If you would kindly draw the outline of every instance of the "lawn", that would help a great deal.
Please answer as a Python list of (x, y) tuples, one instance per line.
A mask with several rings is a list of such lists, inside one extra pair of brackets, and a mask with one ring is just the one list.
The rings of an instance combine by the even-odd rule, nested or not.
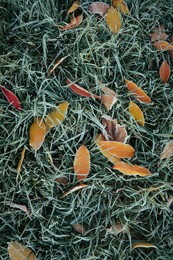
[[(163, 24), (170, 39), (173, 33), (173, 0), (138, 0), (126, 1), (132, 15), (122, 15), (122, 25), (118, 34), (113, 34), (106, 24), (105, 18), (88, 12), (88, 7), (93, 1), (81, 1), (84, 18), (81, 24), (74, 29), (62, 31), (59, 26), (69, 22), (67, 12), (73, 1), (53, 0), (0, 0), (0, 84), (14, 93), (21, 102), (22, 110), (18, 111), (8, 103), (2, 92), (0, 95), (0, 255), (0, 259), (9, 259), (7, 248), (10, 241), (15, 241), (32, 249), (38, 259), (57, 260), (67, 259), (94, 260), (161, 259), (173, 259), (173, 204), (169, 205), (169, 201), (173, 193), (173, 157), (161, 160), (160, 156), (166, 144), (173, 139), (173, 73), (165, 84), (160, 80), (159, 69), (162, 62), (165, 58), (173, 70), (173, 61), (168, 51), (158, 51), (151, 42), (150, 35), (152, 28)], [(124, 125), (128, 134), (128, 142), (135, 150), (135, 155), (131, 158), (123, 161), (145, 167), (152, 173), (148, 177), (126, 175), (112, 168), (113, 164), (100, 152), (95, 142), (96, 135), (104, 131), (104, 127), (101, 123), (101, 117), (104, 113), (117, 120), (120, 125)], [(29, 144), (29, 131), (34, 119), (40, 115), (43, 119), (55, 107), (66, 100), (70, 104), (65, 119), (59, 126), (51, 128), (47, 134), (44, 143), (38, 151), (34, 151)], [(87, 187), (62, 198), (63, 194), (79, 184), (73, 169), (73, 164), (76, 152), (83, 143), (88, 148), (91, 158), (91, 167), (89, 175), (84, 182)], [(116, 92), (118, 100), (108, 112), (98, 99), (83, 97), (74, 93), (65, 82), (67, 78), (96, 95), (103, 95), (100, 81)], [(125, 78), (134, 82), (145, 91), (152, 101), (149, 105), (138, 100), (126, 89)], [(145, 115), (145, 127), (139, 125), (128, 112), (129, 101), (137, 103)], [(137, 248), (132, 250), (133, 243), (142, 241), (153, 244), (158, 248)], [(49, 77), (47, 72), (53, 63), (65, 56), (68, 56)], [(16, 181), (18, 163), (24, 146), (26, 150), (20, 173)], [(109, 230), (119, 222), (125, 229), (123, 233)], [(13, 207), (11, 203), (27, 206), (29, 213)], [(75, 230), (74, 224), (81, 224), (85, 230), (84, 234)], [(64, 185), (59, 183), (60, 177), (66, 177), (68, 183)], [(112, 3), (108, 0), (103, 0), (107, 5)]]

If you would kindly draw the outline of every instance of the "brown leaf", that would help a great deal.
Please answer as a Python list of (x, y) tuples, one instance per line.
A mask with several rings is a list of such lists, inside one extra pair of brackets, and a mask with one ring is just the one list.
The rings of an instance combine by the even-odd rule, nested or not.
[(169, 79), (171, 72), (170, 66), (169, 65), (167, 61), (168, 60), (164, 60), (161, 65), (160, 68), (159, 72), (160, 76), (161, 79), (163, 83), (166, 83)]
[(82, 23), (83, 19), (83, 14), (80, 15), (76, 17), (72, 16), (74, 17), (72, 17), (70, 22), (63, 26), (58, 26), (60, 30), (65, 31), (65, 30), (69, 30), (77, 27)]
[(163, 160), (161, 159), (171, 158), (169, 157), (173, 156), (173, 141), (169, 141), (171, 142), (168, 142), (164, 148), (162, 153), (161, 154), (160, 159)]
[(125, 129), (125, 126), (122, 126), (118, 124), (116, 119), (113, 120), (110, 116), (104, 115), (101, 118), (101, 122), (102, 124), (105, 128), (106, 134), (104, 131), (103, 134), (104, 136), (107, 141), (115, 141), (125, 143), (127, 139), (127, 133)]
[(151, 40), (151, 42), (160, 41), (164, 41), (168, 38), (168, 34), (165, 33), (165, 29), (164, 25), (159, 25), (161, 26), (155, 27), (151, 30), (154, 31), (150, 34)]
[(19, 209), (23, 211), (28, 214), (29, 212), (26, 206), (24, 205), (14, 203), (8, 202), (6, 202), (5, 205), (7, 205), (13, 208)]
[(69, 8), (68, 13), (69, 14), (77, 10), (80, 6), (80, 1), (78, 0), (74, 2), (73, 2), (72, 6)]
[(50, 76), (57, 67), (70, 55), (68, 55), (56, 61), (54, 65), (52, 67), (51, 65), (51, 69), (50, 67), (48, 71), (48, 76)]
[(85, 235), (86, 231), (84, 227), (83, 226), (83, 225), (77, 223), (72, 225), (73, 227), (77, 232), (83, 234), (81, 235)]
[(117, 9), (112, 6), (110, 6), (112, 7), (108, 10), (106, 18), (106, 23), (109, 28), (111, 32), (115, 34), (118, 33), (121, 27), (121, 17), (117, 10)]
[(136, 248), (156, 248), (157, 250), (157, 247), (153, 244), (146, 242), (133, 242), (132, 245), (132, 250)]
[(90, 13), (99, 14), (103, 17), (106, 13), (110, 7), (108, 4), (101, 2), (93, 2), (91, 5), (90, 3), (89, 10)]
[(115, 92), (111, 89), (107, 87), (103, 87), (102, 90), (104, 93), (103, 95), (102, 93), (101, 100), (102, 103), (108, 111), (112, 109), (113, 105), (117, 102), (117, 96)]
[(56, 182), (63, 185), (67, 185), (69, 182), (69, 181), (66, 177), (62, 176), (63, 177), (59, 177), (55, 179)]
[(17, 174), (16, 179), (17, 181), (21, 170), (21, 169), (25, 154), (25, 149), (26, 151), (25, 147), (24, 147), (21, 153), (21, 155), (17, 168)]
[(26, 247), (19, 243), (15, 241), (10, 241), (8, 244), (8, 253), (11, 260), (36, 260), (36, 257), (34, 253), (30, 248)]
[(119, 234), (120, 233), (125, 233), (123, 234), (128, 233), (130, 232), (129, 228), (125, 225), (119, 222), (119, 223), (116, 224), (107, 229), (106, 230), (106, 234), (113, 233)]

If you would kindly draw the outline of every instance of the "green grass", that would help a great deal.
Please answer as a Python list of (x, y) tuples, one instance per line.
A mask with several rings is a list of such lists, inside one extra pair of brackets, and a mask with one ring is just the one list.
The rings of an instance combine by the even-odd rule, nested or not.
[[(169, 159), (161, 162), (159, 158), (165, 144), (173, 138), (173, 87), (173, 74), (167, 84), (162, 84), (159, 78), (159, 67), (163, 57), (167, 58), (173, 69), (173, 64), (168, 54), (155, 50), (151, 44), (149, 35), (152, 27), (164, 23), (168, 33), (171, 37), (173, 25), (173, 0), (143, 1), (138, 0), (126, 1), (131, 11), (131, 16), (123, 16), (123, 25), (118, 35), (112, 35), (105, 24), (104, 18), (100, 18), (87, 12), (88, 6), (92, 1), (82, 1), (85, 19), (79, 27), (72, 30), (61, 32), (56, 26), (67, 20), (66, 13), (72, 1), (40, 0), (1, 0), (0, 9), (0, 84), (14, 92), (19, 98), (24, 109), (20, 112), (16, 111), (9, 105), (4, 97), (0, 95), (0, 220), (0, 253), (1, 259), (8, 259), (7, 244), (10, 240), (15, 240), (33, 249), (39, 259), (77, 259), (88, 260), (103, 259), (107, 260), (114, 259), (146, 259), (173, 259), (173, 206), (167, 207), (167, 198), (173, 194), (173, 160)], [(112, 165), (100, 153), (94, 143), (95, 137), (103, 128), (100, 122), (101, 115), (105, 113), (117, 119), (119, 123), (125, 125), (129, 136), (129, 142), (136, 150), (135, 157), (129, 161), (147, 167), (153, 174), (149, 177), (139, 177), (127, 176), (112, 170)], [(34, 117), (39, 115), (45, 117), (52, 107), (66, 100), (70, 102), (69, 110), (66, 118), (61, 126), (53, 129), (49, 132), (41, 149), (35, 154), (29, 146), (29, 129)], [(80, 192), (73, 193), (62, 200), (63, 193), (78, 184), (73, 171), (73, 161), (77, 148), (84, 143), (89, 149), (91, 156), (91, 173), (85, 182), (89, 186)], [(99, 102), (91, 99), (83, 98), (72, 93), (65, 84), (67, 77), (96, 94), (101, 94), (99, 80), (105, 83), (118, 94), (118, 101), (109, 113)], [(144, 112), (146, 123), (144, 128), (137, 125), (128, 113), (128, 102), (135, 99), (128, 92), (124, 82), (124, 77), (133, 81), (144, 89), (152, 99), (152, 105), (136, 102)], [(106, 230), (119, 221), (130, 228), (130, 234), (106, 234)], [(159, 249), (136, 249), (131, 252), (131, 243), (139, 240), (155, 244)], [(69, 56), (56, 71), (55, 75), (47, 76), (47, 70), (54, 61), (69, 54)], [(16, 168), (24, 145), (26, 149), (26, 153), (18, 183), (16, 183)], [(20, 210), (11, 208), (6, 205), (7, 201), (19, 204), (26, 205), (32, 214), (30, 217)], [(78, 233), (71, 226), (75, 223), (83, 224), (87, 232), (84, 236)], [(66, 176), (69, 180), (69, 184), (65, 187), (54, 181), (59, 176)], [(49, 163), (47, 151), (50, 151), (57, 170)], [(159, 190), (150, 192), (144, 188), (163, 186)]]

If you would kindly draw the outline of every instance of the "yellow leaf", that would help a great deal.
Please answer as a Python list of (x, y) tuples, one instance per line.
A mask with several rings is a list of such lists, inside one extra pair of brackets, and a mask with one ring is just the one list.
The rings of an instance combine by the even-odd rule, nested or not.
[(79, 184), (81, 185), (78, 185), (74, 187), (65, 193), (64, 194), (64, 195), (60, 197), (63, 198), (72, 193), (79, 190), (87, 187), (89, 185), (83, 184)]
[(21, 167), (24, 159), (25, 153), (25, 149), (26, 151), (25, 147), (24, 147), (21, 153), (21, 157), (18, 164), (17, 169), (17, 174), (16, 179), (18, 179), (19, 174), (21, 170)]
[(74, 161), (74, 171), (76, 175), (78, 180), (80, 181), (84, 180), (88, 176), (90, 169), (90, 154), (86, 146), (84, 145), (81, 145), (77, 151)]
[(108, 10), (106, 18), (106, 23), (107, 25), (111, 31), (111, 32), (115, 34), (118, 33), (121, 27), (121, 19), (120, 15), (116, 9), (112, 6), (110, 6), (112, 7)]
[(126, 14), (130, 14), (130, 12), (126, 3), (122, 0), (112, 0), (112, 5), (118, 9), (121, 13)]
[(143, 113), (141, 109), (133, 102), (131, 101), (129, 105), (129, 111), (134, 118), (137, 122), (139, 124), (143, 126), (144, 126), (145, 122)]
[(38, 116), (40, 117), (35, 118), (33, 124), (31, 125), (30, 132), (30, 136), (29, 143), (32, 148), (36, 151), (41, 147), (44, 141), (46, 134), (46, 126), (42, 118), (42, 117)]
[(69, 7), (68, 14), (69, 14), (77, 10), (80, 6), (80, 0), (79, 2), (78, 0), (74, 2), (70, 8)]
[(48, 114), (45, 121), (47, 130), (48, 130), (53, 127), (58, 126), (64, 119), (66, 115), (69, 104), (66, 100), (65, 102), (61, 103), (56, 109), (52, 109), (54, 110)]
[(124, 174), (129, 175), (139, 175), (144, 177), (145, 176), (151, 175), (151, 173), (148, 169), (141, 166), (135, 165), (131, 165), (127, 163), (121, 162), (117, 162), (116, 165), (113, 166), (113, 169), (117, 170)]
[(50, 76), (55, 69), (70, 55), (68, 55), (66, 56), (55, 62), (56, 63), (52, 66), (51, 67), (48, 71), (48, 76)]
[(139, 248), (156, 248), (157, 250), (157, 247), (153, 244), (151, 244), (147, 242), (133, 242), (132, 245), (132, 249)]
[(30, 248), (26, 247), (19, 243), (14, 241), (10, 241), (12, 242), (9, 242), (8, 249), (8, 253), (11, 260), (36, 260), (36, 257), (34, 253)]

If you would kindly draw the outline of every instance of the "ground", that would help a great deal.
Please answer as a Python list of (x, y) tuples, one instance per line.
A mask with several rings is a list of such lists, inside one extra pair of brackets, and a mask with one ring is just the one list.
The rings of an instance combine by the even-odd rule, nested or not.
[[(81, 1), (85, 19), (79, 27), (66, 31), (60, 31), (57, 25), (63, 25), (67, 20), (67, 11), (73, 1), (41, 0), (0, 0), (0, 83), (17, 95), (22, 104), (22, 111), (16, 111), (0, 93), (0, 200), (1, 204), (0, 215), (0, 259), (8, 259), (7, 247), (9, 242), (13, 240), (31, 248), (35, 252), (38, 259), (106, 259), (136, 259), (173, 259), (173, 206), (167, 206), (167, 200), (173, 193), (173, 162), (171, 158), (160, 161), (160, 155), (164, 146), (173, 136), (173, 86), (173, 74), (166, 85), (159, 79), (159, 65), (165, 57), (173, 69), (173, 63), (168, 52), (161, 52), (155, 49), (151, 43), (149, 35), (152, 27), (164, 24), (169, 35), (173, 34), (173, 0), (142, 1), (138, 0), (126, 1), (132, 15), (122, 16), (123, 22), (122, 28), (117, 35), (113, 35), (105, 23), (105, 19), (88, 13), (89, 0)], [(142, 165), (150, 170), (152, 175), (147, 177), (127, 176), (112, 169), (112, 165), (100, 152), (95, 144), (95, 137), (103, 128), (99, 120), (103, 113), (117, 119), (119, 123), (125, 125), (129, 136), (129, 142), (136, 150), (135, 156), (129, 162)], [(29, 130), (35, 116), (45, 117), (49, 110), (64, 101), (68, 101), (70, 105), (66, 118), (61, 125), (50, 130), (42, 147), (35, 153), (29, 145)], [(75, 192), (61, 199), (63, 193), (78, 184), (73, 168), (73, 162), (76, 151), (82, 143), (86, 145), (91, 154), (91, 171), (85, 183), (89, 186), (79, 192)], [(81, 97), (73, 93), (66, 84), (67, 77), (97, 95), (101, 95), (100, 81), (108, 84), (118, 95), (118, 101), (108, 113), (99, 101)], [(145, 114), (145, 127), (139, 126), (128, 113), (129, 100), (136, 100), (127, 90), (123, 78), (131, 79), (152, 98), (152, 104), (137, 103)], [(119, 222), (129, 227), (130, 233), (107, 233), (106, 229)], [(131, 251), (131, 244), (137, 241), (144, 241), (156, 245), (157, 249), (138, 248)], [(18, 182), (16, 182), (16, 170), (23, 146), (27, 149)], [(46, 71), (54, 61), (69, 55), (49, 78)], [(27, 214), (21, 210), (9, 207), (8, 202), (25, 205), (31, 214)], [(83, 225), (87, 231), (85, 235), (78, 233), (72, 226), (76, 223)], [(59, 176), (66, 176), (70, 182), (65, 186), (55, 181)], [(48, 158), (50, 152), (56, 168), (52, 166)], [(159, 187), (151, 191), (148, 187)], [(103, 2), (110, 4), (109, 0)]]

